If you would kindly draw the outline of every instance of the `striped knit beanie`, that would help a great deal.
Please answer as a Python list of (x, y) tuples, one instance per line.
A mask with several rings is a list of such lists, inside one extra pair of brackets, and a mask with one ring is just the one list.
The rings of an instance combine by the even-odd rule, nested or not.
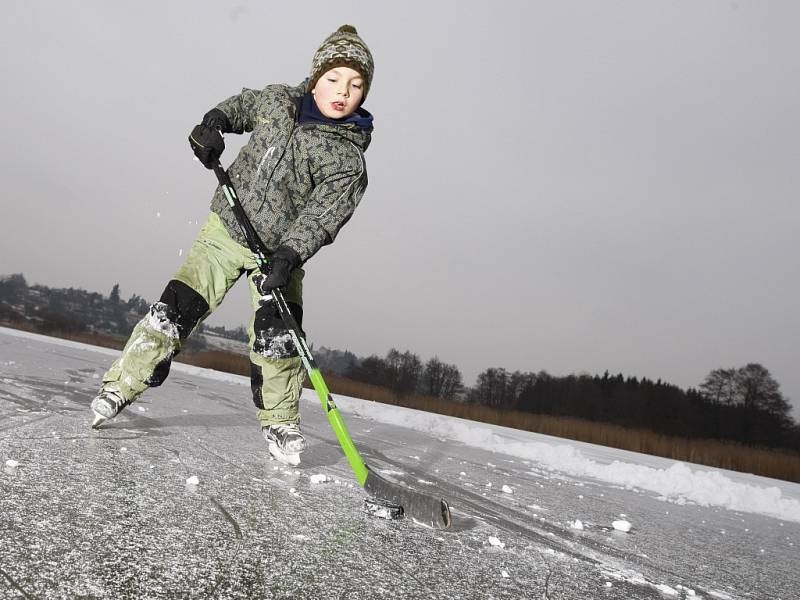
[(365, 43), (358, 35), (355, 27), (348, 25), (343, 25), (326, 39), (313, 56), (308, 91), (312, 90), (321, 76), (331, 69), (341, 66), (349, 67), (359, 72), (364, 80), (364, 91), (363, 96), (365, 100), (371, 84), (374, 68), (373, 58), (369, 49)]

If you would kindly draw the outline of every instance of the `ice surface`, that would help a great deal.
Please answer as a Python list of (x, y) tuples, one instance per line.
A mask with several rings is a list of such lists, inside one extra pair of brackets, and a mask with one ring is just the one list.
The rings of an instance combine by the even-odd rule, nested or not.
[[(309, 446), (298, 468), (271, 463), (253, 411), (248, 379), (175, 364), (168, 382), (143, 396), (144, 413), (129, 409), (97, 431), (87, 429), (97, 380), (118, 353), (0, 329), (0, 455), (21, 465), (0, 471), (0, 598), (343, 598), (536, 599), (800, 598), (797, 572), (800, 524), (789, 518), (800, 495), (799, 485), (689, 465), (670, 471), (675, 462), (351, 399), (335, 398), (356, 444), (369, 465), (403, 484), (439, 493), (451, 503), (454, 527), (443, 532), (422, 528), (407, 520), (386, 521), (364, 514), (364, 497), (312, 391), (300, 402)], [(670, 496), (660, 483), (648, 488), (646, 478), (655, 475), (677, 488)], [(635, 524), (627, 534), (614, 529), (614, 520)], [(762, 511), (765, 497), (784, 502), (777, 507)], [(749, 501), (756, 507), (748, 513), (730, 508)], [(322, 473), (332, 485), (313, 484)], [(710, 501), (701, 505), (696, 484)], [(183, 485), (194, 475), (202, 485)], [(614, 473), (628, 474), (624, 484)]]

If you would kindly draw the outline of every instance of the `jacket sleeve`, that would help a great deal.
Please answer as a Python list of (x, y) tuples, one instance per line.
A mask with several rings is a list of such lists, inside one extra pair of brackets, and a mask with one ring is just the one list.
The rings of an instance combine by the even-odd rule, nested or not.
[(231, 97), (219, 103), (216, 108), (222, 111), (228, 118), (231, 128), (231, 132), (239, 134), (252, 131), (256, 122), (256, 114), (262, 98), (263, 91), (244, 88), (240, 94)]
[(315, 187), (303, 209), (281, 239), (281, 243), (295, 250), (304, 262), (313, 256), (322, 246), (332, 243), (341, 229), (352, 216), (363, 195), (368, 183), (366, 167), (362, 150), (352, 145), (352, 152), (348, 152), (343, 161), (337, 162), (335, 170), (328, 167), (328, 173), (323, 173), (323, 177)]

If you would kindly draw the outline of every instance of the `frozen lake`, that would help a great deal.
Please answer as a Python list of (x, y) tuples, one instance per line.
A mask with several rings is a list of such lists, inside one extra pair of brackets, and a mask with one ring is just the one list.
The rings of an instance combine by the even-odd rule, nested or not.
[(291, 469), (270, 461), (254, 415), (247, 379), (175, 364), (169, 380), (100, 431), (90, 430), (89, 404), (116, 352), (0, 329), (0, 598), (257, 598), (596, 599), (693, 598), (794, 600), (800, 597), (800, 485), (677, 463), (672, 461), (339, 397), (337, 402), (357, 446), (371, 468), (426, 491), (439, 490), (452, 506), (453, 527), (437, 532), (406, 521), (384, 521), (363, 514), (363, 495), (312, 391), (303, 395), (303, 429), (310, 443), (300, 467)]

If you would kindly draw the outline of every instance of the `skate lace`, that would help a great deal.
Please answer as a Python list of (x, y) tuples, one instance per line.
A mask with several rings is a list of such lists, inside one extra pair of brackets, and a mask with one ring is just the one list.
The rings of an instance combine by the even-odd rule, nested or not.
[(105, 400), (113, 404), (115, 409), (118, 410), (123, 407), (127, 404), (125, 400), (122, 396), (115, 392), (104, 392), (101, 397)]
[(299, 437), (302, 437), (298, 426), (294, 424), (280, 424), (271, 426), (274, 431), (285, 438), (291, 435)]

